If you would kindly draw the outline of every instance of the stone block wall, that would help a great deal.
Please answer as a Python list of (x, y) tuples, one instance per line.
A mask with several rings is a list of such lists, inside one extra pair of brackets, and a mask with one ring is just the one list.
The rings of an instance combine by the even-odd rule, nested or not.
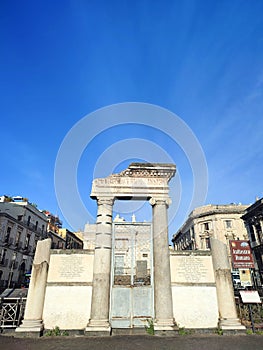
[(43, 314), (44, 329), (53, 329), (56, 325), (62, 330), (78, 330), (85, 329), (88, 323), (90, 316), (92, 288), (93, 272), (93, 264), (94, 252), (87, 250), (79, 250), (75, 251), (67, 250), (51, 250), (50, 263), (48, 274)]
[(211, 253), (204, 251), (200, 251), (196, 252), (192, 251), (175, 251), (170, 254), (171, 277), (173, 308), (174, 319), (178, 327), (202, 329), (216, 328), (218, 324), (218, 309), (216, 288)]

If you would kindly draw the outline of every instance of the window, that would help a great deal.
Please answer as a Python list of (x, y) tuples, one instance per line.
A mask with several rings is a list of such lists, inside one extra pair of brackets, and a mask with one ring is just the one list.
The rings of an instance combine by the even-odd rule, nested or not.
[(256, 241), (254, 230), (253, 225), (251, 224), (249, 224), (249, 229), (251, 237), (251, 241), (254, 242)]
[(34, 244), (34, 251), (35, 251), (37, 246), (38, 240), (39, 239), (35, 239)]
[(14, 271), (10, 271), (9, 273), (8, 280), (7, 288), (13, 287), (12, 286), (13, 272)]
[(205, 245), (206, 249), (210, 249), (211, 247), (210, 243), (210, 239), (211, 238), (207, 237), (205, 239)]
[(38, 221), (36, 221), (35, 225), (35, 229), (37, 232), (38, 226)]
[(25, 244), (25, 248), (28, 248), (30, 239), (30, 234), (27, 234)]
[(209, 225), (210, 227), (209, 222), (206, 222), (204, 223), (203, 224), (204, 231), (209, 231)]
[(147, 258), (148, 256), (148, 254), (147, 253), (143, 253), (142, 256), (143, 257)]
[(195, 239), (195, 233), (194, 226), (192, 226), (191, 229), (192, 234), (191, 234), (193, 239)]
[(257, 235), (258, 243), (262, 243), (262, 231), (260, 223), (256, 223), (256, 224), (255, 226)]
[(6, 249), (2, 249), (1, 251), (0, 258), (0, 263), (2, 266), (5, 262), (6, 253)]
[(22, 221), (23, 215), (18, 215), (18, 219), (16, 220), (21, 221)]
[(257, 234), (260, 234), (262, 232), (260, 224), (257, 223), (255, 226)]
[(123, 275), (124, 273), (124, 256), (122, 255), (115, 255), (115, 270), (114, 268), (115, 275)]
[(232, 220), (225, 220), (225, 225), (226, 229), (231, 229), (233, 227), (232, 224)]
[(6, 234), (5, 238), (5, 242), (8, 242), (10, 237), (11, 229), (13, 229), (9, 226), (8, 225)]
[(27, 226), (29, 226), (30, 225), (31, 217), (32, 216), (28, 216), (27, 222)]
[(19, 232), (18, 230), (15, 241), (15, 245), (18, 246), (20, 240), (21, 234), (20, 230)]

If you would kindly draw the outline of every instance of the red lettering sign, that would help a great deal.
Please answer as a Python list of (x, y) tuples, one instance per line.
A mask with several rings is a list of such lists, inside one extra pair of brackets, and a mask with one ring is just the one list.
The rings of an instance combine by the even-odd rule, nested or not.
[(230, 247), (232, 259), (232, 264), (233, 268), (239, 268), (243, 269), (248, 268), (255, 268), (254, 263), (253, 256), (249, 243), (249, 241), (241, 240), (230, 240)]

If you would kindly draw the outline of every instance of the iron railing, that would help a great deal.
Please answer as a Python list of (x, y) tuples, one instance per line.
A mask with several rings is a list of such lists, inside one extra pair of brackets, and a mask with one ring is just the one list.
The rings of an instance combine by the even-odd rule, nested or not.
[(17, 298), (10, 298), (6, 297), (8, 298), (0, 298), (0, 331), (4, 331), (2, 330), (7, 329), (17, 328), (21, 323), (24, 315), (26, 300), (27, 299), (23, 297)]
[(238, 297), (235, 297), (237, 312), (242, 324), (246, 326), (248, 328), (252, 328), (251, 316), (252, 316), (255, 329), (257, 329), (262, 330), (263, 328), (263, 298), (261, 298), (261, 304), (252, 304), (248, 305), (248, 304), (242, 302), (241, 298), (237, 296)]

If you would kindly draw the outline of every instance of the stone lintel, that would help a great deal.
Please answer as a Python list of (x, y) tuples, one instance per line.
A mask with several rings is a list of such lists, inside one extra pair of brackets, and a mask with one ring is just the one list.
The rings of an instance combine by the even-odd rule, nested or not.
[(152, 197), (159, 197), (161, 198), (169, 196), (169, 188), (168, 183), (175, 173), (176, 169), (175, 164), (149, 163), (131, 163), (127, 169), (117, 174), (113, 174), (105, 178), (94, 179), (92, 185), (91, 198), (95, 199), (104, 198), (122, 199), (127, 200), (131, 199), (146, 200)]

